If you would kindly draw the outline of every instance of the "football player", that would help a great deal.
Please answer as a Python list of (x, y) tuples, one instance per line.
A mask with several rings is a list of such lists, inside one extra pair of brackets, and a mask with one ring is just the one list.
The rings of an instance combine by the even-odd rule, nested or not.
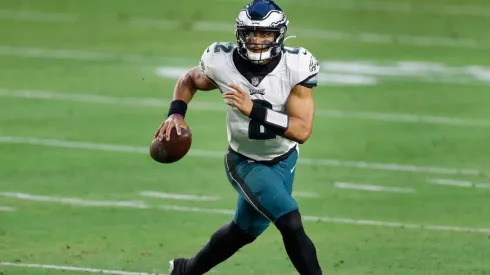
[(228, 179), (239, 195), (233, 220), (220, 228), (211, 236), (209, 241), (195, 256), (188, 258), (176, 258), (170, 262), (170, 275), (199, 275), (204, 274), (230, 257), (241, 248), (251, 243), (264, 232), (272, 222), (282, 236), (286, 252), (300, 275), (321, 275), (322, 271), (318, 261), (314, 244), (305, 232), (297, 203), (292, 196), (293, 180), (299, 151), (298, 146), (308, 140), (312, 131), (314, 108), (312, 90), (317, 84), (316, 77), (320, 68), (314, 56), (304, 48), (289, 48), (284, 45), (288, 22), (285, 14), (277, 4), (270, 0), (255, 0), (241, 10), (236, 20), (236, 45), (229, 43), (214, 43), (205, 50), (200, 61), (200, 66), (191, 69), (179, 79), (176, 85), (167, 118), (156, 132), (155, 137), (161, 140), (170, 138), (170, 131), (174, 127), (179, 135), (182, 128), (188, 129), (185, 119), (187, 107), (197, 90), (206, 91), (219, 89), (227, 107), (227, 132), (229, 147), (224, 159), (225, 171)]

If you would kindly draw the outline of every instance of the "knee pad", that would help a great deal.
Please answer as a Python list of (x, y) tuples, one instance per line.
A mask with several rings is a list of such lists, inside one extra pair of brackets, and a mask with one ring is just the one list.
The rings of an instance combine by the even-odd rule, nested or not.
[(282, 216), (276, 220), (275, 224), (276, 226), (283, 236), (291, 235), (303, 230), (303, 226), (301, 216), (298, 209), (293, 211), (288, 213)]

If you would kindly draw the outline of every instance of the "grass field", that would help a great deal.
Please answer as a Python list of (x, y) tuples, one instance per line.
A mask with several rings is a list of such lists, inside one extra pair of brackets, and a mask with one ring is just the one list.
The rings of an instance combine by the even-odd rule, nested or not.
[[(152, 161), (147, 152), (153, 133), (164, 118), (177, 76), (186, 68), (197, 65), (203, 50), (214, 41), (234, 41), (233, 26), (235, 16), (246, 1), (234, 0), (184, 1), (128, 0), (2, 0), (0, 6), (0, 274), (80, 274), (93, 268), (131, 275), (140, 272), (166, 274), (168, 259), (193, 255), (217, 228), (231, 219), (237, 196), (224, 175), (223, 156), (227, 146), (223, 100), (217, 92), (200, 92), (191, 104), (187, 120), (194, 136), (191, 153), (180, 162), (165, 166)], [(490, 107), (490, 2), (483, 0), (368, 1), (278, 0), (291, 19), (289, 46), (303, 46), (313, 52), (322, 65), (321, 86), (315, 90), (317, 113), (312, 138), (302, 146), (294, 189), (305, 220), (305, 226), (316, 245), (324, 274), (353, 275), (367, 274), (412, 275), (490, 275)], [(272, 226), (254, 243), (214, 270), (211, 274), (272, 275), (297, 274), (288, 259), (279, 234)], [(166, 198), (143, 196), (149, 192), (166, 193)], [(81, 270), (61, 271), (68, 266)]]

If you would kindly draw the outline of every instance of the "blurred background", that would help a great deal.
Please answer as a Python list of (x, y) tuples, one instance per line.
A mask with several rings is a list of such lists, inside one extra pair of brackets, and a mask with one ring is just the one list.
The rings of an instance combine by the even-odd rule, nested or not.
[[(200, 92), (194, 97), (186, 119), (193, 133), (192, 151), (181, 161), (170, 165), (157, 164), (147, 154), (155, 130), (165, 118), (177, 78), (198, 62), (204, 50), (214, 41), (235, 41), (233, 21), (247, 1), (239, 0), (178, 1), (162, 0), (1, 0), (0, 5), (0, 274), (63, 274), (64, 266), (80, 267), (81, 273), (89, 268), (166, 273), (168, 259), (193, 256), (214, 231), (232, 218), (237, 195), (225, 177), (222, 157), (227, 147), (223, 99), (218, 92)], [(490, 3), (485, 0), (277, 0), (290, 19), (288, 46), (308, 48), (321, 63), (320, 86), (313, 91), (317, 108), (313, 136), (302, 147), (293, 190), (305, 219), (305, 226), (316, 245), (324, 274), (424, 274), (490, 274), (490, 77)], [(280, 236), (272, 226), (255, 242), (215, 269), (211, 274), (296, 274), (286, 255)]]

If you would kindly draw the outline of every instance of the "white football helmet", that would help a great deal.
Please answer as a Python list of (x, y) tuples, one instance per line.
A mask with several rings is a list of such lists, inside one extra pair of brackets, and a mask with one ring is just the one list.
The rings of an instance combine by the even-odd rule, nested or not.
[[(285, 37), (287, 28), (289, 22), (285, 14), (279, 6), (271, 0), (255, 0), (243, 8), (240, 12), (236, 20), (235, 31), (238, 47), (238, 53), (244, 58), (256, 64), (261, 64), (280, 54), (284, 46)], [(258, 44), (264, 48), (268, 51), (256, 53), (249, 50), (248, 46), (252, 44), (256, 45), (257, 44), (248, 41), (247, 37), (249, 33), (255, 31), (262, 31), (274, 33), (274, 40), (270, 41), (266, 40), (263, 44)]]

